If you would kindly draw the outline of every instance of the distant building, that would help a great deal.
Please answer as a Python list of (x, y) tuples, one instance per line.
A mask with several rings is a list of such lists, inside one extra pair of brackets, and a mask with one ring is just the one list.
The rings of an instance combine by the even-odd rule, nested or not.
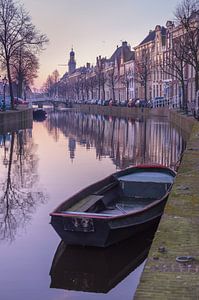
[(70, 58), (68, 64), (68, 70), (69, 74), (72, 74), (76, 69), (75, 53), (73, 50), (73, 47), (70, 52)]
[(62, 95), (69, 101), (76, 102), (80, 102), (102, 100), (109, 100), (111, 99), (117, 102), (125, 100), (129, 100), (129, 98), (134, 98), (134, 53), (125, 40), (121, 46), (117, 48), (109, 59), (99, 56), (96, 59), (96, 65), (92, 66), (88, 63), (84, 66), (76, 68), (75, 54), (72, 48), (68, 65), (68, 73), (64, 74), (59, 83), (60, 87), (59, 91), (62, 91)]

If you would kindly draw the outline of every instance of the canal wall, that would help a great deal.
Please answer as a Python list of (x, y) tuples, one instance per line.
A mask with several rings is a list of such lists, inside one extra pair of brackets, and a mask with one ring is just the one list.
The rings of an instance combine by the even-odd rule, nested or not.
[(22, 129), (28, 128), (32, 128), (32, 123), (33, 119), (32, 108), (25, 108), (27, 109), (22, 109), (14, 111), (12, 111), (0, 112), (0, 134), (17, 130)]
[(152, 116), (167, 117), (168, 115), (168, 110), (170, 109), (165, 108), (161, 108), (153, 109), (147, 108), (131, 107), (133, 108), (125, 107), (109, 106), (105, 106), (81, 104), (77, 104), (74, 106), (76, 110), (81, 111), (87, 113), (96, 114), (109, 115), (117, 117), (132, 117), (143, 116), (147, 116), (151, 115)]
[(176, 126), (182, 131), (183, 137), (187, 140), (191, 132), (194, 123), (196, 122), (192, 116), (188, 116), (186, 115), (182, 112), (167, 108), (162, 107), (160, 108), (152, 108), (154, 109), (146, 108), (140, 108), (136, 107), (130, 108), (126, 107), (106, 106), (93, 105), (89, 105), (83, 104), (85, 105), (75, 105), (75, 107), (76, 111), (80, 111), (85, 113), (94, 114), (98, 114), (111, 116), (128, 118), (129, 117), (133, 118), (142, 117), (153, 117), (161, 118), (163, 117), (168, 118), (171, 123)]
[[(167, 203), (157, 231), (154, 238), (134, 299), (137, 300), (157, 300), (188, 299), (199, 300), (199, 123), (193, 117), (185, 115), (181, 112), (164, 108), (154, 109), (150, 109), (128, 108), (83, 106), (76, 109), (88, 113), (92, 113), (108, 115), (120, 117), (148, 116), (159, 116), (169, 118), (170, 122), (181, 129), (184, 133), (186, 137), (187, 145), (182, 157), (177, 176)], [(187, 262), (179, 262), (179, 257), (187, 258)]]

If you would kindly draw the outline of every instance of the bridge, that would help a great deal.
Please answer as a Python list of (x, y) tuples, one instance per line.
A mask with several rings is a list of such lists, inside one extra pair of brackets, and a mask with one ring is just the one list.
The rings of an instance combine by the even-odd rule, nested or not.
[(31, 103), (33, 104), (31, 105), (38, 105), (39, 108), (41, 108), (45, 105), (51, 105), (55, 108), (60, 106), (65, 107), (72, 107), (72, 103), (67, 100), (63, 98), (54, 98), (46, 97), (43, 97), (39, 98), (33, 98), (28, 101)]

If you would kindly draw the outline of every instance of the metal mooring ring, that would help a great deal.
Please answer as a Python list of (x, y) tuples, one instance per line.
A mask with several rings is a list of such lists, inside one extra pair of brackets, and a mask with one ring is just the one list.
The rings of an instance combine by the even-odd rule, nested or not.
[(177, 258), (176, 256), (176, 261), (182, 263), (190, 262), (194, 260), (194, 257), (190, 256), (178, 256)]

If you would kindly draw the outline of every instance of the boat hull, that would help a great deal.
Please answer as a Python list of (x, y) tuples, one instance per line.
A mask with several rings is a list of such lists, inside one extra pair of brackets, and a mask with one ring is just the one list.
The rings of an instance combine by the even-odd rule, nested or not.
[(79, 228), (71, 228), (71, 224), (67, 229), (67, 225), (72, 223), (76, 223), (78, 218), (79, 224), (83, 222), (85, 218), (81, 217), (70, 217), (72, 218), (61, 216), (52, 216), (51, 224), (60, 237), (66, 244), (73, 245), (93, 246), (102, 247), (106, 247), (119, 242), (137, 234), (138, 233), (146, 230), (152, 226), (158, 224), (161, 216), (163, 212), (165, 204), (167, 199), (165, 197), (164, 201), (153, 207), (146, 212), (140, 213), (136, 215), (128, 215), (123, 217), (111, 219), (102, 219), (94, 218), (87, 216), (87, 220), (90, 220), (92, 223), (92, 229), (84, 230), (79, 225)]

